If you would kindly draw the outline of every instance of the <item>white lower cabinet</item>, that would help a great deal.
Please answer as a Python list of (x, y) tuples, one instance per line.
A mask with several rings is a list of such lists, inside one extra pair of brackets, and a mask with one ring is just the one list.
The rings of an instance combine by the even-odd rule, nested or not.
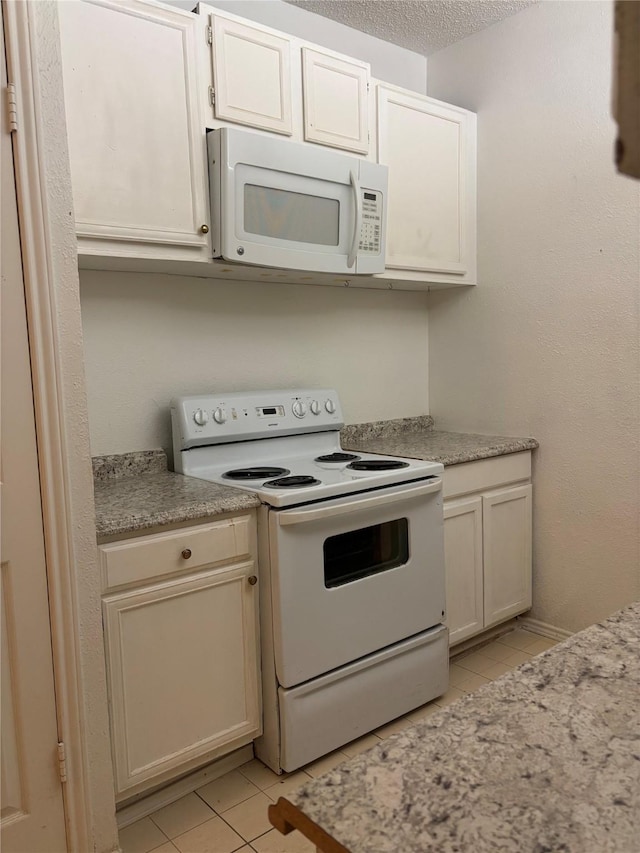
[(454, 466), (445, 470), (444, 487), (445, 491), (444, 520), (447, 612), (446, 623), (450, 633), (450, 645), (454, 645), (529, 609), (532, 599), (532, 484), (521, 480), (530, 478), (530, 452), (525, 452), (511, 456)]
[[(128, 541), (140, 549), (134, 555), (138, 565), (145, 559), (145, 548), (149, 548), (148, 576), (156, 575), (156, 582), (108, 594), (102, 597), (113, 756), (117, 798), (122, 799), (180, 775), (255, 739), (261, 732), (256, 566), (251, 558), (218, 561), (215, 537), (229, 537), (228, 522), (217, 525), (189, 528), (173, 535), (161, 534)], [(196, 564), (167, 579), (161, 577), (167, 565), (159, 549), (187, 564), (195, 557)], [(103, 563), (123, 561), (123, 542), (101, 546)], [(198, 534), (203, 534), (214, 542), (208, 555), (198, 551)]]
[(450, 632), (450, 645), (463, 640), (483, 630), (483, 569), (482, 546), (482, 497), (475, 497), (445, 502), (444, 509), (445, 561), (446, 565), (446, 606), (447, 618), (446, 623)]
[(483, 497), (484, 625), (486, 629), (531, 608), (532, 530), (532, 485), (527, 485), (491, 492)]

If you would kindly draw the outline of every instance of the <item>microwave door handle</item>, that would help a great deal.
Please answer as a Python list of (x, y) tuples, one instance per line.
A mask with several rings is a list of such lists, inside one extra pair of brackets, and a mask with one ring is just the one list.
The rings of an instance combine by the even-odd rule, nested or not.
[(358, 249), (362, 220), (362, 203), (360, 186), (355, 171), (351, 169), (350, 174), (350, 183), (354, 193), (355, 207), (355, 221), (353, 238), (351, 248), (347, 260), (347, 266), (350, 268), (355, 265)]
[(442, 479), (438, 478), (428, 483), (389, 494), (380, 494), (368, 497), (356, 498), (351, 501), (332, 506), (316, 507), (310, 509), (288, 510), (278, 513), (277, 517), (279, 526), (286, 526), (325, 519), (331, 517), (388, 505), (441, 491), (442, 485)]

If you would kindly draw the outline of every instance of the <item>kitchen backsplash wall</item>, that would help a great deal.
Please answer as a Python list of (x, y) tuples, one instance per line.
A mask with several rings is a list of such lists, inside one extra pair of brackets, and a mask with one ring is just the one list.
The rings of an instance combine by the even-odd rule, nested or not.
[(347, 423), (428, 414), (428, 362), (427, 294), (344, 288), (220, 282), (166, 275), (87, 271), (80, 273), (82, 315), (92, 456), (161, 447), (171, 452), (169, 402), (175, 394), (304, 386), (337, 388)]
[(431, 293), (429, 299), (431, 412), (440, 426), (510, 434), (533, 434), (540, 442), (534, 469), (534, 617), (570, 631), (583, 628), (640, 596), (640, 288), (639, 283), (640, 183), (616, 174), (613, 157), (616, 128), (611, 116), (613, 4), (596, 2), (541, 2), (429, 58), (430, 95), (478, 111), (479, 286), (461, 293)]

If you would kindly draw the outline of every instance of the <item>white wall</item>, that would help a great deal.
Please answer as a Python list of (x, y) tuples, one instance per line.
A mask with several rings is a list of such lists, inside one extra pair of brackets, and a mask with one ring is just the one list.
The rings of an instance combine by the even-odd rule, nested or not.
[(430, 294), (429, 308), (431, 412), (439, 426), (535, 436), (540, 442), (534, 473), (534, 618), (568, 629), (579, 629), (640, 596), (639, 542), (640, 434), (639, 280), (640, 184), (616, 174), (612, 162), (615, 127), (610, 117), (612, 3), (544, 1), (429, 58), (429, 94), (477, 111), (479, 140), (479, 287), (462, 292)]
[(81, 296), (92, 455), (118, 453), (161, 446), (170, 450), (169, 404), (172, 397), (180, 394), (304, 386), (337, 388), (348, 423), (428, 413), (427, 326), (426, 294), (325, 287), (231, 283), (166, 275), (81, 271)]
[[(426, 93), (427, 62), (426, 57), (364, 33), (329, 19), (277, 0), (217, 0), (205, 5), (226, 11), (369, 63), (374, 77), (422, 93)], [(195, 0), (165, 0), (168, 4), (191, 11), (196, 5)]]

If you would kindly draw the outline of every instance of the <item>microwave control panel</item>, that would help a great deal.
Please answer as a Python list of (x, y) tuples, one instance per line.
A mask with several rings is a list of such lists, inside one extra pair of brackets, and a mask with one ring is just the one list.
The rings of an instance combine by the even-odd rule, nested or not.
[(362, 222), (360, 234), (359, 252), (366, 254), (381, 254), (381, 237), (383, 206), (382, 192), (367, 190), (362, 190)]

